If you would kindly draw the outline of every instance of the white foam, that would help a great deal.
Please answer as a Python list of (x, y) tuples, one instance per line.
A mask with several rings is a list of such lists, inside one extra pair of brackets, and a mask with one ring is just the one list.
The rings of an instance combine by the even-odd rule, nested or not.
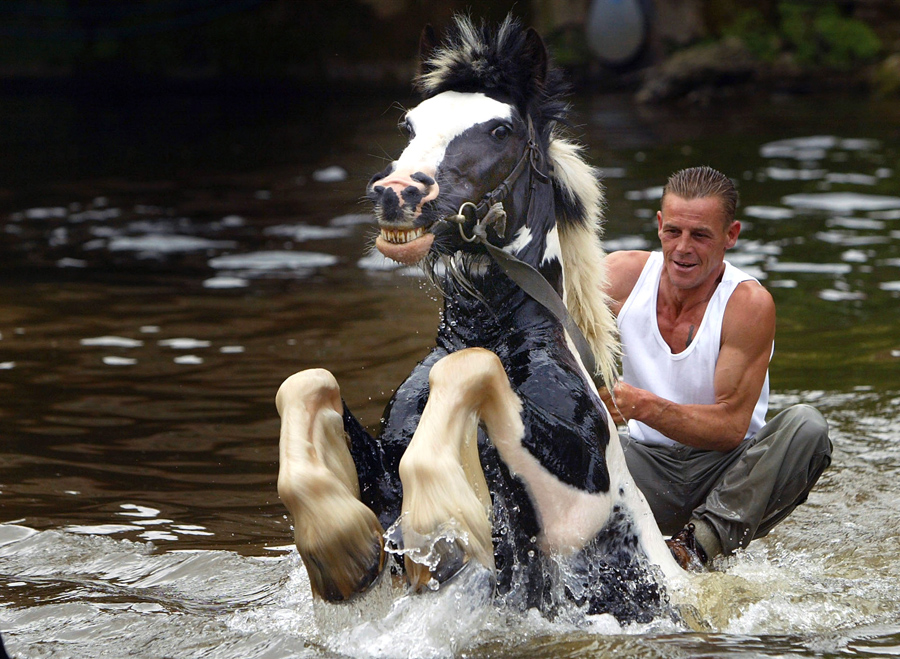
[(107, 246), (110, 251), (130, 251), (164, 253), (176, 253), (198, 251), (213, 249), (230, 249), (236, 246), (235, 241), (217, 241), (193, 236), (175, 235), (144, 235), (146, 236), (132, 237), (123, 236), (111, 238)]
[(95, 525), (72, 525), (64, 527), (63, 530), (70, 533), (88, 535), (111, 535), (119, 533), (141, 530), (141, 527), (135, 525), (117, 524), (99, 524)]
[(864, 194), (849, 192), (837, 192), (833, 193), (804, 193), (789, 195), (782, 198), (782, 202), (790, 206), (797, 208), (828, 211), (839, 213), (851, 213), (857, 211), (874, 211), (900, 208), (900, 197)]
[(768, 272), (801, 273), (842, 275), (847, 274), (852, 271), (852, 266), (847, 264), (833, 263), (812, 263), (790, 262), (767, 263), (766, 268)]
[(174, 358), (174, 363), (181, 365), (198, 365), (204, 362), (203, 358), (195, 355), (185, 355)]
[(827, 172), (823, 169), (796, 169), (776, 167), (768, 167), (764, 170), (764, 174), (771, 179), (781, 181), (806, 180), (816, 180), (821, 179), (826, 176)]
[(848, 247), (881, 244), (887, 243), (890, 239), (886, 236), (858, 235), (844, 231), (836, 231), (821, 231), (815, 233), (815, 238), (824, 242)]
[(867, 253), (861, 250), (851, 249), (842, 253), (841, 258), (843, 261), (853, 263), (864, 263), (868, 261), (869, 257)]
[(172, 348), (178, 350), (189, 350), (209, 347), (212, 343), (207, 340), (202, 340), (191, 338), (173, 338), (158, 341), (158, 345)]
[(644, 200), (656, 200), (662, 198), (663, 190), (663, 186), (655, 186), (642, 190), (626, 191), (624, 195), (626, 199), (635, 201)]
[(863, 292), (857, 291), (845, 291), (833, 289), (825, 289), (819, 292), (818, 297), (827, 301), (849, 301), (862, 300), (866, 298), (866, 296)]
[(863, 185), (876, 185), (880, 179), (876, 176), (858, 173), (828, 173), (826, 179), (829, 183)]
[(84, 346), (95, 347), (134, 348), (143, 346), (144, 342), (140, 340), (117, 336), (99, 336), (101, 337), (86, 338), (80, 339), (80, 344)]
[(128, 358), (116, 356), (105, 356), (102, 360), (104, 364), (111, 366), (126, 366), (135, 365), (137, 362), (137, 360), (133, 358)]
[(826, 226), (833, 227), (839, 227), (857, 230), (872, 230), (876, 231), (885, 229), (886, 225), (884, 221), (868, 218), (840, 217), (831, 218), (826, 221)]
[(608, 252), (623, 250), (643, 250), (648, 248), (651, 243), (642, 236), (635, 235), (631, 236), (625, 236), (613, 239), (605, 239), (603, 242), (604, 249)]
[(57, 267), (64, 268), (83, 268), (87, 266), (87, 262), (85, 260), (66, 257), (59, 259), (56, 263)]
[(317, 268), (330, 266), (338, 263), (338, 257), (329, 254), (300, 251), (261, 251), (242, 254), (227, 255), (214, 258), (209, 261), (209, 265), (216, 269), (237, 269), (255, 271), (297, 270)]
[(381, 271), (391, 271), (403, 267), (402, 264), (389, 259), (376, 250), (373, 250), (357, 261), (357, 267), (364, 270)]
[(361, 224), (373, 224), (375, 221), (374, 215), (368, 213), (366, 214), (348, 214), (337, 216), (329, 221), (329, 226), (340, 227), (354, 226)]
[(263, 233), (268, 236), (280, 236), (290, 238), (295, 241), (300, 242), (311, 240), (318, 240), (340, 238), (350, 235), (349, 229), (341, 227), (324, 227), (302, 224), (294, 225), (279, 225), (266, 228)]
[(314, 171), (312, 175), (313, 180), (320, 183), (332, 183), (345, 181), (348, 177), (348, 172), (342, 167), (335, 165)]
[(775, 220), (780, 220), (793, 218), (796, 214), (793, 210), (781, 207), (756, 205), (754, 206), (749, 206), (743, 209), (743, 215), (760, 219)]
[(120, 508), (127, 512), (121, 512), (115, 513), (119, 515), (143, 518), (154, 518), (158, 516), (161, 511), (155, 508), (134, 504), (121, 504)]
[(211, 289), (231, 289), (247, 287), (249, 283), (247, 279), (238, 277), (216, 276), (203, 281), (203, 287)]
[[(59, 219), (66, 218), (68, 215), (68, 209), (61, 207), (48, 207), (46, 208), (33, 208), (25, 210), (21, 216), (29, 220), (36, 220)], [(18, 213), (13, 219), (18, 219)]]

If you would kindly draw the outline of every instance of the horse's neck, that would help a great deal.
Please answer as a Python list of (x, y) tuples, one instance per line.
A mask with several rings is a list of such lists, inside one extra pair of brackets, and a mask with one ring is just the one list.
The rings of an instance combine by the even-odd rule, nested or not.
[[(491, 263), (485, 273), (470, 277), (467, 283), (472, 290), (466, 290), (457, 283), (452, 283), (444, 298), (443, 319), (439, 333), (456, 347), (471, 346), (486, 346), (498, 341), (505, 341), (516, 334), (532, 332), (558, 323), (551, 313), (502, 272), (497, 264)], [(561, 273), (559, 269), (545, 268), (544, 275), (561, 295)]]

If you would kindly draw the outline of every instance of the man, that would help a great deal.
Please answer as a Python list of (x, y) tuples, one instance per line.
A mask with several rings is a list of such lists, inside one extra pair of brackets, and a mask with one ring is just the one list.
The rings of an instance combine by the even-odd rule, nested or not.
[(677, 171), (666, 184), (657, 217), (662, 252), (626, 251), (612, 253), (606, 258), (609, 276), (608, 290), (623, 344), (623, 379), (610, 391), (600, 392), (618, 424), (627, 422), (629, 433), (621, 436), (627, 464), (665, 534), (674, 534), (667, 543), (682, 567), (696, 570), (764, 535), (802, 502), (832, 458), (826, 420), (812, 407), (798, 404), (765, 423), (769, 393), (768, 370), (775, 334), (775, 309), (772, 297), (760, 283), (725, 261), (725, 252), (736, 244), (742, 225), (734, 218), (738, 194), (729, 178), (706, 166)]

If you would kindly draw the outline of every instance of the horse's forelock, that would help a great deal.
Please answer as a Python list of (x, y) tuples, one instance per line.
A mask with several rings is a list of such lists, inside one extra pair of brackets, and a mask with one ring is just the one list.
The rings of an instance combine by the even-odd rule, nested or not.
[(421, 53), (420, 71), (415, 80), (415, 86), (425, 99), (445, 91), (478, 92), (510, 100), (522, 114), (530, 114), (539, 130), (550, 121), (562, 120), (566, 105), (559, 100), (567, 90), (558, 71), (546, 59), (546, 52), (538, 36), (530, 35), (519, 20), (509, 15), (495, 30), (483, 22), (476, 26), (468, 16), (458, 15), (448, 30), (442, 43)]

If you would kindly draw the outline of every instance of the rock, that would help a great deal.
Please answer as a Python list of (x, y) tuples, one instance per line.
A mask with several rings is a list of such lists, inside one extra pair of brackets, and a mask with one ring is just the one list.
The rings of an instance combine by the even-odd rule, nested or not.
[(757, 77), (760, 70), (758, 62), (739, 39), (727, 38), (715, 43), (694, 46), (677, 52), (660, 65), (648, 70), (643, 84), (636, 94), (637, 101), (641, 103), (652, 103), (684, 97), (690, 94), (709, 95), (721, 87), (744, 83)]
[(900, 95), (900, 54), (896, 53), (889, 56), (878, 65), (874, 71), (873, 78), (874, 90), (880, 96), (885, 97), (896, 96)]

